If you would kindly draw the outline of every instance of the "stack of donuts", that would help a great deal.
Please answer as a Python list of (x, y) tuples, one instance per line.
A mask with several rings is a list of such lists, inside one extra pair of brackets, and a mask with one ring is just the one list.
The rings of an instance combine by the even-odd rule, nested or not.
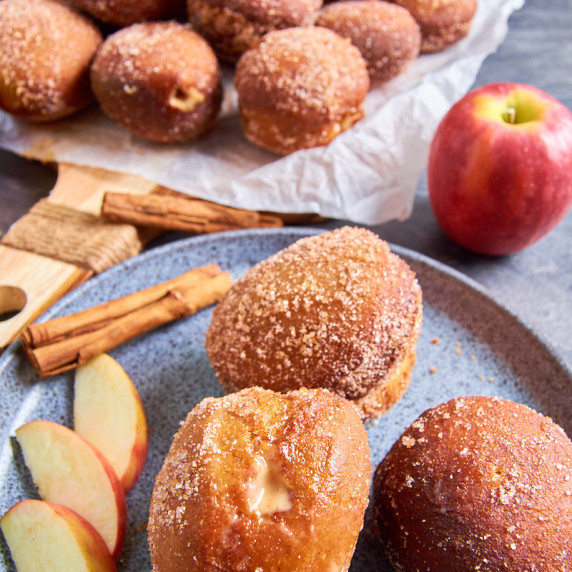
[(95, 99), (105, 114), (133, 135), (153, 142), (174, 143), (197, 139), (214, 125), (222, 104), (221, 67), (232, 68), (244, 136), (254, 144), (281, 155), (301, 149), (324, 145), (363, 118), (363, 102), (369, 90), (398, 76), (421, 53), (439, 51), (459, 41), (468, 33), (476, 8), (476, 0), (392, 0), (341, 0), (325, 3), (321, 0), (70, 0), (65, 3), (54, 0), (3, 0), (0, 5), (0, 109), (29, 122), (53, 122), (79, 111)]

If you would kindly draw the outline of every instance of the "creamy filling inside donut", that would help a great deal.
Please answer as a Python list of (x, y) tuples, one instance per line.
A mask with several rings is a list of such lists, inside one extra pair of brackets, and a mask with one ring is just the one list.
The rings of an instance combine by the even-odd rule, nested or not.
[(283, 483), (277, 470), (263, 457), (259, 455), (254, 462), (255, 477), (247, 486), (247, 498), (250, 511), (263, 515), (287, 511), (292, 508), (292, 504), (288, 487)]
[(193, 87), (187, 89), (179, 87), (174, 90), (169, 99), (169, 103), (170, 107), (177, 109), (183, 112), (188, 112), (193, 110), (195, 106), (205, 101), (205, 95)]

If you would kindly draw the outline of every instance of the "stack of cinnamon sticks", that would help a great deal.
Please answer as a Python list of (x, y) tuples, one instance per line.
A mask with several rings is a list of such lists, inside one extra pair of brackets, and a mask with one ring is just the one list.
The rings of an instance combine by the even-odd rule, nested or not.
[(176, 319), (191, 315), (219, 301), (230, 288), (232, 280), (229, 274), (221, 271), (217, 264), (209, 264), (189, 271), (166, 282), (73, 314), (28, 326), (21, 336), (22, 347), (33, 365), (42, 377), (56, 374), (74, 368), (100, 354), (108, 351), (137, 336)]

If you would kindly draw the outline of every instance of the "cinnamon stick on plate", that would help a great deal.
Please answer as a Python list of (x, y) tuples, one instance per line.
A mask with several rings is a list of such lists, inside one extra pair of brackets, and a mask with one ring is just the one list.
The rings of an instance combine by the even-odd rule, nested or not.
[(108, 191), (104, 195), (100, 214), (107, 220), (132, 224), (136, 226), (147, 226), (171, 230), (200, 234), (249, 228), (279, 227), (284, 225), (279, 217), (251, 210), (234, 208), (197, 198), (163, 187), (157, 187), (151, 194), (141, 195)]
[(189, 271), (166, 282), (67, 316), (60, 317), (46, 322), (31, 325), (21, 334), (22, 347), (36, 370), (44, 377), (72, 369), (100, 354), (106, 352), (130, 339), (176, 319), (191, 315), (221, 299), (230, 287), (232, 281), (229, 274), (221, 271), (217, 264), (209, 264)]

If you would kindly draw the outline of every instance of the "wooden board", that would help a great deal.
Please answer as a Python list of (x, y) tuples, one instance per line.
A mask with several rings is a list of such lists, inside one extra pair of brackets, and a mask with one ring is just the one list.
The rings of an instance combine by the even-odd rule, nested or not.
[[(0, 351), (17, 338), (21, 331), (65, 294), (89, 278), (92, 274), (89, 270), (43, 256), (6, 246), (0, 244)], [(156, 184), (136, 175), (111, 172), (99, 169), (60, 164), (58, 168), (58, 177), (54, 187), (47, 198), (49, 202), (93, 214), (98, 214), (104, 192), (110, 190), (143, 194), (149, 193)]]

